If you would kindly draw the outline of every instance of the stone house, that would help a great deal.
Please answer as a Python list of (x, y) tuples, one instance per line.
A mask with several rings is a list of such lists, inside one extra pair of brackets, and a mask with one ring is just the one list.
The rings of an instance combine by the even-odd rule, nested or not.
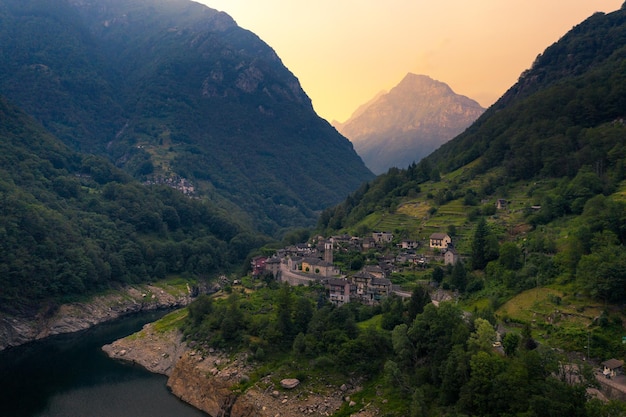
[(384, 269), (379, 265), (368, 265), (363, 268), (363, 271), (367, 273), (372, 275), (375, 278), (385, 278), (386, 276)]
[(419, 246), (419, 242), (412, 240), (405, 239), (400, 243), (400, 247), (403, 249), (415, 249)]
[(372, 237), (376, 243), (383, 244), (389, 243), (392, 242), (393, 238), (393, 234), (389, 232), (372, 232)]
[(318, 275), (325, 277), (329, 277), (340, 274), (340, 272), (333, 264), (318, 258), (303, 258), (301, 262), (301, 271), (307, 273)]
[(435, 249), (446, 249), (451, 242), (451, 239), (449, 235), (444, 233), (434, 233), (430, 235), (429, 244), (430, 248)]
[(256, 257), (255, 257), (251, 260), (252, 274), (255, 277), (259, 276), (265, 273), (266, 268), (266, 264), (267, 258), (263, 256), (258, 256)]
[(602, 372), (605, 377), (610, 379), (622, 374), (623, 374), (623, 368), (624, 362), (616, 359), (609, 359), (609, 360), (602, 362), (601, 365), (603, 369)]
[(272, 257), (266, 260), (265, 265), (265, 271), (271, 273), (275, 279), (278, 275), (280, 271), (282, 260), (275, 256)]
[(454, 247), (450, 244), (449, 244), (445, 253), (444, 254), (444, 264), (447, 265), (455, 265), (460, 259), (460, 257), (458, 253)]
[(361, 243), (363, 251), (364, 250), (366, 250), (371, 249), (376, 247), (376, 242), (373, 238), (369, 237), (364, 237)]
[(342, 305), (346, 303), (350, 302), (351, 296), (355, 291), (353, 284), (345, 278), (330, 278), (326, 280), (325, 279), (324, 284), (328, 292), (329, 298), (332, 304), (338, 305)]

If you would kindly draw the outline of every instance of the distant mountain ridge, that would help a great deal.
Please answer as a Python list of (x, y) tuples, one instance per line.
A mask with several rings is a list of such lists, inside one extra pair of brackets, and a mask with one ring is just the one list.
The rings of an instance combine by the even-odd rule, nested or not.
[(268, 234), (279, 234), (288, 227), (312, 225), (317, 211), (337, 202), (373, 176), (355, 152), (352, 145), (314, 112), (309, 98), (302, 89), (297, 78), (284, 66), (274, 51), (254, 34), (241, 28), (226, 14), (187, 0), (1, 0), (0, 5), (0, 93), (35, 118), (52, 133), (76, 150), (105, 156), (136, 178), (148, 183), (182, 179), (193, 185), (197, 197), (211, 199), (247, 225)]
[(407, 168), (412, 162), (417, 162), (460, 133), (481, 115), (485, 110), (475, 101), (455, 93), (447, 84), (434, 80), (427, 76), (408, 73), (396, 87), (361, 107), (344, 123), (333, 123), (338, 130), (352, 141), (357, 152), (372, 171), (377, 174), (385, 172), (392, 167)]
[[(532, 184), (538, 188), (524, 194), (532, 199), (528, 201), (526, 220), (530, 225), (542, 225), (564, 216), (581, 215), (592, 198), (614, 197), (623, 200), (623, 189), (626, 176), (626, 3), (620, 9), (608, 14), (596, 13), (575, 27), (543, 52), (511, 88), (467, 129), (422, 160), (404, 170), (390, 170), (348, 197), (343, 203), (322, 213), (318, 227), (330, 233), (356, 225), (368, 216), (384, 210), (394, 211), (407, 199), (419, 194), (422, 185), (428, 182), (439, 183), (439, 192), (426, 197), (435, 215), (439, 207), (453, 201), (469, 211), (480, 201), (488, 201), (509, 195), (516, 186)], [(623, 211), (608, 223), (622, 244), (626, 239)], [(495, 206), (487, 202), (486, 213)]]

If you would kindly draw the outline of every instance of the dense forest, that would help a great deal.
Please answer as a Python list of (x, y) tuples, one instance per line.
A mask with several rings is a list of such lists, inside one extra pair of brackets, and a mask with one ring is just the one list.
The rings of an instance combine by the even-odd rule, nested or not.
[(281, 286), (269, 280), (269, 286), (251, 293), (234, 291), (227, 299), (215, 300), (203, 295), (190, 306), (183, 327), (188, 343), (198, 349), (245, 349), (252, 353), (250, 358), (258, 370), (237, 388), (244, 389), (270, 373), (296, 378), (313, 385), (322, 381), (342, 380), (347, 375), (363, 379), (363, 390), (351, 396), (353, 406), (346, 403), (337, 415), (350, 415), (368, 403), (381, 408), (388, 415), (423, 416), (435, 415), (482, 416), (611, 416), (626, 411), (623, 405), (616, 402), (587, 401), (586, 388), (596, 386), (591, 368), (582, 361), (575, 361), (552, 349), (537, 344), (527, 326), (502, 335), (501, 347), (495, 348), (496, 333), (494, 316), (485, 310), (469, 315), (453, 303), (432, 304), (427, 292), (421, 286), (415, 289), (410, 299), (388, 298), (378, 307), (352, 303), (337, 307), (327, 302), (323, 288)]
[(21, 310), (25, 307), (39, 305), (42, 300), (65, 301), (108, 288), (116, 283), (128, 283), (163, 278), (168, 274), (182, 274), (205, 278), (241, 265), (251, 249), (269, 241), (230, 220), (229, 216), (208, 202), (187, 197), (177, 190), (163, 186), (143, 186), (102, 158), (79, 154), (70, 150), (30, 118), (4, 100), (0, 100), (0, 197), (0, 305), (3, 310)]
[(241, 28), (226, 14), (189, 0), (110, 0), (104, 6), (100, 0), (73, 1), (63, 0), (3, 0), (0, 6), (0, 93), (36, 120), (73, 150), (102, 156), (139, 181), (160, 183), (181, 177), (194, 186), (195, 196), (209, 199), (249, 228), (279, 238), (291, 227), (314, 226), (317, 212), (340, 201), (363, 182), (374, 177), (353, 149), (351, 143), (314, 112), (310, 101), (294, 75), (286, 68), (273, 50), (254, 34)]

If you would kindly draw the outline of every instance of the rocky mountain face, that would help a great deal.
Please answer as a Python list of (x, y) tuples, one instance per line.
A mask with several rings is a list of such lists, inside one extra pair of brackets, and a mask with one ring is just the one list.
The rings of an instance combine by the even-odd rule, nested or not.
[(475, 101), (457, 94), (447, 85), (424, 75), (408, 74), (401, 82), (388, 93), (371, 102), (365, 109), (361, 108), (346, 122), (333, 124), (341, 133), (352, 141), (357, 152), (372, 171), (377, 174), (385, 172), (391, 167), (404, 168), (428, 155), (437, 148), (463, 131), (483, 113), (484, 109)]
[[(161, 373), (168, 377), (167, 386), (175, 396), (212, 416), (251, 417), (297, 416), (302, 415), (330, 415), (337, 412), (344, 404), (356, 405), (349, 397), (362, 389), (357, 380), (351, 378), (340, 385), (316, 377), (318, 385), (315, 391), (304, 388), (297, 380), (289, 380), (297, 383), (293, 386), (285, 384), (286, 380), (277, 383), (275, 375), (270, 373), (241, 393), (241, 386), (249, 383), (250, 375), (258, 370), (258, 365), (248, 359), (248, 353), (241, 353), (234, 357), (232, 353), (212, 349), (208, 351), (197, 350), (187, 344), (179, 330), (157, 331), (153, 322), (147, 325), (137, 334), (118, 340), (101, 348), (109, 357), (139, 365), (154, 373)], [(365, 417), (380, 415), (379, 409), (368, 403), (362, 407), (357, 415)]]
[(264, 233), (278, 235), (287, 227), (312, 225), (315, 212), (339, 201), (363, 182), (373, 177), (347, 140), (315, 113), (297, 78), (285, 67), (274, 51), (254, 34), (239, 27), (228, 15), (188, 0), (1, 0), (0, 8), (0, 93), (32, 116), (53, 134), (76, 150), (105, 156), (144, 183), (183, 184), (195, 197), (208, 198), (229, 212), (242, 223)]

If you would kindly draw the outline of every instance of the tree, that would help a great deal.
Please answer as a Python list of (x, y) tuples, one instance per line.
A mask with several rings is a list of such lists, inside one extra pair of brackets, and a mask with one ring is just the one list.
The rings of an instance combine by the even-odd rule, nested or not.
[(306, 333), (309, 323), (313, 315), (313, 307), (311, 302), (308, 298), (304, 297), (299, 297), (296, 302), (293, 321), (295, 333)]
[(484, 269), (487, 264), (486, 248), (487, 242), (487, 237), (489, 233), (488, 227), (485, 218), (481, 217), (476, 227), (471, 245), (472, 259), (472, 267), (475, 269)]
[(441, 374), (442, 380), (440, 388), (440, 399), (443, 405), (455, 404), (458, 400), (461, 389), (468, 380), (470, 375), (470, 366), (469, 361), (470, 355), (464, 350), (462, 345), (455, 345), (450, 354), (443, 365)]
[(577, 271), (578, 280), (586, 291), (594, 298), (606, 302), (616, 302), (623, 299), (626, 295), (626, 249), (621, 245), (607, 245), (594, 249), (591, 254), (582, 256), (578, 264)]
[(403, 300), (399, 297), (395, 296), (387, 298), (387, 299), (383, 308), (387, 310), (383, 313), (381, 324), (382, 328), (388, 330), (392, 330), (399, 324), (403, 323), (403, 315), (405, 310)]
[(428, 413), (424, 392), (421, 388), (415, 388), (411, 398), (410, 409), (410, 417), (426, 417)]
[(464, 343), (469, 335), (466, 323), (463, 320), (461, 310), (451, 302), (444, 302), (439, 305), (439, 307), (435, 307), (432, 303), (425, 306), (423, 313), (417, 316), (407, 333), (409, 338), (415, 347), (416, 355), (417, 358), (429, 358), (429, 362), (434, 369), (438, 369), (440, 365), (447, 357), (450, 351), (454, 345)]
[(499, 253), (499, 261), (506, 269), (511, 270), (518, 270), (522, 265), (522, 261), (521, 257), (522, 253), (519, 247), (515, 243), (511, 242), (505, 242), (500, 246)]
[(532, 335), (530, 326), (527, 322), (523, 328), (521, 334), (521, 341), (520, 346), (521, 346), (526, 350), (531, 350), (536, 349), (537, 345), (536, 341), (532, 338)]
[(470, 336), (468, 340), (468, 348), (470, 351), (477, 352), (481, 351), (488, 352), (492, 352), (492, 345), (496, 337), (496, 333), (490, 322), (482, 318), (478, 318), (473, 322), (476, 329)]
[(426, 304), (432, 302), (428, 293), (425, 288), (418, 284), (413, 290), (409, 302), (407, 314), (408, 314), (407, 321), (408, 324), (412, 323), (416, 316), (422, 313)]
[(278, 294), (276, 315), (277, 325), (277, 329), (285, 344), (291, 346), (294, 335), (294, 323), (292, 317), (292, 309), (293, 301), (290, 287), (288, 283), (284, 283), (281, 287)]
[(467, 272), (464, 265), (462, 261), (458, 261), (458, 262), (454, 264), (450, 278), (450, 284), (456, 289), (461, 292), (465, 290), (467, 283)]
[(405, 324), (400, 324), (393, 329), (392, 334), (392, 340), (393, 350), (396, 356), (398, 362), (404, 369), (413, 367), (416, 362), (415, 348), (408, 336), (408, 326)]
[(234, 293), (229, 296), (227, 303), (227, 307), (220, 328), (222, 338), (227, 344), (231, 346), (240, 342), (244, 328), (244, 322), (245, 318), (243, 313), (239, 307), (239, 297)]
[(483, 351), (480, 351), (470, 359), (471, 375), (470, 380), (462, 387), (459, 403), (463, 409), (473, 415), (498, 415), (492, 407), (493, 401), (492, 392), (494, 388), (494, 379), (506, 368), (502, 358), (496, 355), (491, 355)]
[(436, 266), (433, 271), (432, 274), (432, 280), (440, 285), (442, 281), (443, 281), (445, 273), (443, 269), (440, 266)]
[(196, 326), (200, 324), (206, 315), (210, 314), (213, 310), (212, 300), (209, 296), (205, 295), (201, 295), (193, 302), (188, 306), (188, 319)]
[(520, 336), (515, 333), (508, 333), (503, 336), (502, 343), (503, 349), (506, 355), (510, 357), (514, 355), (519, 345), (520, 341)]

